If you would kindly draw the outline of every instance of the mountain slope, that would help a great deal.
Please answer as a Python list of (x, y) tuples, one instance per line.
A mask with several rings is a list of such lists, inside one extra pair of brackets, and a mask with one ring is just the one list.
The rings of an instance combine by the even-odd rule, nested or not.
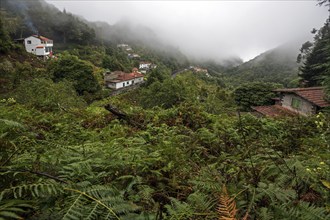
[(296, 62), (296, 58), (299, 50), (297, 49), (299, 48), (298, 44), (285, 44), (271, 50), (265, 52), (259, 55), (253, 59), (227, 71), (226, 77), (235, 84), (239, 84), (244, 81), (245, 82), (252, 82), (256, 81), (280, 83), (286, 86), (292, 86), (295, 84), (294, 81), (297, 77), (298, 65)]
[(116, 43), (127, 43), (139, 50), (138, 52), (146, 52), (151, 53), (151, 57), (155, 56), (164, 60), (170, 60), (166, 63), (177, 63), (172, 67), (177, 69), (177, 66), (187, 66), (187, 58), (176, 48), (174, 48), (160, 41), (156, 34), (150, 29), (141, 25), (134, 25), (125, 20), (111, 26), (105, 22), (91, 22), (79, 16), (74, 15), (65, 11), (61, 11), (54, 6), (42, 0), (27, 1), (15, 0), (2, 0), (1, 5), (1, 17), (4, 22), (5, 27), (9, 32), (12, 39), (24, 37), (34, 34), (38, 34), (43, 35), (54, 40), (54, 46), (55, 50), (60, 48), (64, 49), (70, 46), (85, 45), (95, 45), (112, 46), (116, 47)]

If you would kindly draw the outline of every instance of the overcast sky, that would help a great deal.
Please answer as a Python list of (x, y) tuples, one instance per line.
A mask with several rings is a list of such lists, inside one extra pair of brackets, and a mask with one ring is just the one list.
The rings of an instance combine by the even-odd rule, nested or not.
[(246, 61), (267, 50), (287, 42), (297, 39), (302, 42), (310, 37), (312, 28), (320, 28), (324, 23), (328, 15), (327, 8), (316, 6), (317, 2), (313, 0), (297, 1), (290, 1), (286, 0), (276, 1), (271, 0), (255, 1), (153, 1), (121, 1), (105, 0), (101, 1), (89, 0), (45, 0), (61, 9), (82, 16), (91, 21), (105, 21), (110, 24), (114, 24), (122, 19), (126, 19), (138, 24), (142, 24), (154, 30), (159, 38), (170, 44), (179, 48), (184, 53), (197, 57), (220, 59), (227, 56), (237, 55)]

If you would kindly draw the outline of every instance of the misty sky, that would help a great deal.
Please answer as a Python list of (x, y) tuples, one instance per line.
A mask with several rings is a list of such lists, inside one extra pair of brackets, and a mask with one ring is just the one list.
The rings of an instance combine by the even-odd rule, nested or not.
[(228, 56), (237, 55), (246, 61), (267, 50), (287, 42), (296, 41), (304, 42), (311, 37), (310, 31), (314, 28), (320, 28), (324, 23), (328, 15), (327, 8), (316, 6), (317, 1), (274, 1), (270, 0), (258, 1), (163, 1), (121, 1), (105, 0), (101, 1), (73, 0), (45, 0), (62, 10), (64, 8), (69, 12), (82, 16), (91, 21), (104, 21), (113, 24), (123, 19), (147, 26), (153, 30), (160, 39), (178, 48), (184, 53), (197, 57), (220, 59)]

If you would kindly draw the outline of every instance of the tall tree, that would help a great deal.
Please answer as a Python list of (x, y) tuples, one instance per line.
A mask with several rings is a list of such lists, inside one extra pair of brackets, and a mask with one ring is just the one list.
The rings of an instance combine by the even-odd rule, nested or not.
[[(313, 34), (316, 34), (314, 38), (314, 43), (307, 42), (303, 44), (297, 59), (297, 63), (304, 63), (300, 68), (299, 76), (301, 77), (301, 81), (303, 85), (308, 86), (318, 86), (323, 84), (329, 81), (329, 74), (330, 64), (330, 13), (329, 16), (325, 23), (323, 27), (318, 31), (314, 29), (312, 31)], [(328, 11), (330, 12), (330, 0), (317, 0), (319, 6), (324, 6), (329, 7)]]
[(0, 18), (0, 53), (5, 53), (9, 51), (12, 47), (12, 44), (8, 33), (5, 29), (2, 24), (2, 20)]
[(330, 24), (328, 19), (323, 27), (319, 30), (317, 32), (314, 38), (314, 44), (309, 44), (305, 43), (302, 47), (301, 50), (302, 53), (298, 55), (298, 60), (304, 64), (300, 68), (299, 76), (301, 77), (302, 83), (306, 86), (317, 86), (321, 85), (328, 73), (327, 73), (330, 67), (330, 51), (329, 47), (330, 43)]

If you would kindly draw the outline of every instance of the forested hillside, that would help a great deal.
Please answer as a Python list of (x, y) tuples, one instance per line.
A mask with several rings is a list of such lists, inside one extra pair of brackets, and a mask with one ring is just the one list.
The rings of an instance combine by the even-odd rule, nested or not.
[(3, 25), (12, 39), (20, 38), (29, 36), (33, 34), (40, 34), (54, 40), (54, 47), (55, 51), (61, 51), (62, 49), (75, 48), (81, 45), (88, 45), (109, 46), (114, 47), (119, 43), (128, 43), (136, 49), (142, 50), (146, 48), (149, 54), (146, 58), (155, 57), (168, 65), (172, 65), (173, 69), (184, 67), (188, 65), (188, 60), (180, 51), (161, 42), (153, 32), (152, 30), (142, 26), (137, 27), (127, 22), (123, 22), (113, 25), (101, 22), (89, 22), (80, 17), (74, 15), (65, 11), (59, 11), (58, 9), (42, 0), (25, 1), (17, 0), (3, 0), (1, 3), (1, 13)]
[(236, 82), (236, 86), (237, 85), (243, 82), (267, 82), (280, 83), (287, 87), (294, 87), (298, 85), (298, 72), (297, 55), (299, 51), (299, 47), (296, 42), (293, 46), (291, 42), (291, 44), (285, 44), (261, 54), (253, 59), (243, 64), (231, 69), (226, 72), (226, 77), (228, 77), (228, 81)]
[[(250, 106), (268, 104), (275, 95), (273, 89), (288, 86), (297, 77), (289, 69), (296, 70), (298, 66), (290, 61), (293, 56), (283, 58), (277, 49), (264, 54), (252, 61), (233, 69), (230, 76), (224, 75), (226, 68), (213, 62), (204, 63), (211, 75), (186, 70), (172, 76), (172, 71), (187, 67), (191, 63), (175, 49), (170, 53), (144, 45), (140, 42), (132, 42), (132, 50), (141, 55), (141, 59), (157, 64), (157, 68), (151, 70), (144, 76), (144, 82), (139, 88), (114, 95), (112, 90), (104, 87), (103, 74), (107, 71), (130, 71), (139, 64), (139, 60), (130, 59), (124, 51), (113, 42), (98, 37), (98, 30), (88, 23), (66, 12), (61, 12), (42, 1), (4, 1), (5, 10), (1, 10), (0, 45), (0, 219), (151, 219), (159, 220), (170, 219), (218, 219), (222, 220), (249, 219), (299, 219), (303, 220), (330, 219), (330, 117), (328, 108), (318, 115), (285, 117), (256, 117), (251, 111)], [(25, 10), (27, 5), (46, 8), (56, 14), (56, 19), (50, 17), (48, 28), (42, 29), (45, 25), (33, 20), (38, 31), (62, 43), (52, 59), (40, 59), (24, 50), (23, 45), (14, 43), (14, 38), (33, 33), (21, 11), (17, 11), (19, 5)], [(324, 68), (321, 85), (330, 87), (329, 68)], [(319, 37), (312, 45), (322, 40), (321, 48), (327, 49), (329, 45), (326, 37)], [(322, 66), (329, 66), (328, 52), (317, 63)], [(314, 57), (316, 52), (311, 51), (306, 57)], [(237, 65), (241, 61), (237, 59), (229, 65)], [(269, 71), (269, 75), (261, 74), (265, 69)], [(77, 45), (76, 38), (85, 42)], [(308, 68), (308, 61), (301, 65)]]

